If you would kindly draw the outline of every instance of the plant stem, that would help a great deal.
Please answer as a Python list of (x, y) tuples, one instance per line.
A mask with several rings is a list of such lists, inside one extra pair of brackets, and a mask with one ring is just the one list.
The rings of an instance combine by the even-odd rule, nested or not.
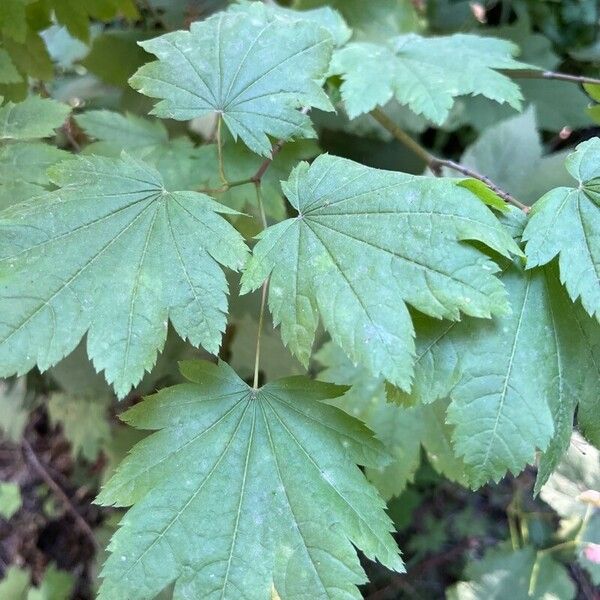
[(547, 70), (526, 69), (508, 70), (499, 69), (498, 71), (507, 76), (514, 79), (540, 79), (564, 81), (579, 84), (585, 84), (600, 85), (600, 79), (584, 76), (575, 75)]
[(393, 122), (381, 109), (376, 108), (370, 113), (373, 118), (388, 131), (399, 141), (425, 162), (434, 175), (439, 176), (443, 174), (443, 167), (456, 171), (466, 176), (479, 180), (506, 202), (511, 204), (517, 207), (527, 214), (531, 208), (520, 202), (510, 194), (498, 186), (488, 177), (470, 168), (449, 159), (443, 159), (433, 155)]
[[(259, 312), (259, 317), (256, 344), (253, 383), (253, 388), (258, 390), (260, 361), (260, 345), (263, 326), (266, 301), (269, 280), (268, 277), (262, 285), (261, 294), (261, 300)], [(260, 186), (260, 181), (255, 182), (256, 197), (263, 229), (266, 229), (268, 225), (264, 208)]]
[[(197, 191), (208, 194), (216, 194), (223, 193), (234, 187), (254, 182), (255, 186), (260, 184), (265, 173), (272, 163), (277, 154), (280, 152), (286, 140), (282, 139), (278, 140), (272, 147), (271, 156), (263, 161), (253, 176), (245, 179), (233, 182), (228, 182), (224, 172), (223, 150), (222, 146), (221, 127), (222, 115), (219, 114), (217, 119), (216, 136), (218, 154), (219, 172), (222, 184), (220, 188), (202, 188)], [(306, 114), (311, 110), (307, 107), (303, 107), (300, 112)]]
[[(280, 138), (272, 147), (271, 156), (263, 161), (259, 168), (255, 174), (251, 179), (254, 183), (260, 183), (265, 173), (273, 161), (276, 156), (281, 150), (286, 140)], [(309, 107), (305, 107), (300, 110), (300, 113), (305, 115), (309, 112), (310, 108)]]
[(210, 195), (218, 194), (223, 193), (227, 191), (232, 188), (246, 184), (253, 183), (253, 178), (248, 178), (246, 179), (240, 180), (232, 182), (228, 182), (220, 187), (218, 188), (200, 188), (196, 191)]
[(230, 185), (227, 180), (224, 169), (223, 152), (222, 131), (221, 133), (222, 125), (222, 115), (223, 114), (219, 113), (217, 119), (217, 131), (216, 135), (217, 141), (217, 149), (219, 170), (219, 174), (223, 187), (228, 189)]
[(67, 495), (55, 481), (38, 458), (35, 452), (27, 440), (23, 438), (22, 443), (23, 451), (27, 460), (49, 488), (64, 506), (67, 511), (73, 518), (76, 524), (91, 542), (95, 550), (99, 552), (100, 548), (93, 531), (89, 525), (78, 512)]

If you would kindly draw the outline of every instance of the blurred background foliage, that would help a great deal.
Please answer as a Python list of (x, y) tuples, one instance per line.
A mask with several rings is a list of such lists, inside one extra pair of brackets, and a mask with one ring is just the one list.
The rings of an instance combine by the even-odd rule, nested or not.
[[(439, 406), (394, 408), (386, 403), (384, 384), (359, 372), (325, 339), (310, 369), (314, 376), (356, 384), (337, 404), (368, 423), (395, 458), (386, 471), (367, 474), (388, 500), (409, 574), (395, 576), (374, 564), (364, 564), (372, 581), (363, 589), (365, 598), (447, 598), (460, 600), (486, 598), (600, 598), (600, 493), (599, 457), (597, 451), (576, 437), (565, 460), (537, 499), (533, 497), (533, 471), (472, 492), (462, 486), (461, 465), (449, 448), (449, 430)], [(93, 598), (104, 546), (120, 517), (119, 510), (100, 509), (92, 503), (96, 492), (131, 446), (144, 435), (121, 424), (116, 415), (145, 394), (180, 380), (176, 361), (204, 354), (171, 334), (154, 371), (120, 404), (87, 359), (83, 345), (50, 371), (0, 381), (0, 600)], [(44, 168), (65, 157), (64, 151), (118, 155), (123, 149), (156, 165), (167, 180), (181, 189), (219, 186), (211, 120), (160, 123), (147, 118), (150, 102), (127, 86), (128, 77), (149, 58), (136, 42), (189, 24), (227, 6), (226, 0), (0, 0), (0, 97), (17, 102), (33, 91), (69, 104), (74, 111), (59, 132), (44, 164), (34, 165), (17, 145), (0, 148), (0, 208), (14, 202), (34, 186), (49, 187)], [(478, 98), (460, 97), (446, 123), (438, 128), (392, 102), (385, 110), (434, 152), (472, 166), (530, 205), (547, 190), (568, 181), (562, 162), (569, 147), (600, 132), (600, 90), (562, 81), (522, 80), (526, 109), (522, 112)], [(547, 69), (598, 77), (600, 62), (600, 6), (594, 0), (289, 0), (279, 3), (299, 10), (329, 5), (340, 11), (358, 39), (366, 40), (413, 32), (428, 34), (471, 32), (512, 40), (521, 47), (521, 59)], [(288, 144), (277, 157), (263, 184), (268, 216), (282, 219), (286, 209), (279, 184), (295, 162), (326, 151), (381, 168), (421, 173), (424, 165), (366, 116), (350, 123), (340, 108), (337, 114), (314, 114), (320, 139)], [(221, 353), (244, 378), (251, 375), (256, 328), (257, 297), (237, 297), (238, 280), (231, 278), (232, 314)], [(269, 328), (263, 335), (263, 380), (304, 371), (282, 345), (278, 333)], [(225, 144), (227, 173), (235, 180), (253, 175), (262, 160), (231, 140)], [(221, 199), (239, 210), (253, 211), (252, 191), (240, 186)], [(248, 219), (237, 223), (248, 237), (256, 233)], [(332, 78), (326, 86), (335, 101), (339, 82)]]

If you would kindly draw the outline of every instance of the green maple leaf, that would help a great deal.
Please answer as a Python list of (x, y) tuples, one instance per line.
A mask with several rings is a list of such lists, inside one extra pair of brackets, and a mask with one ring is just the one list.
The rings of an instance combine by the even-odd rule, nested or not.
[(169, 135), (166, 126), (159, 120), (149, 120), (130, 113), (123, 114), (107, 110), (90, 110), (76, 116), (75, 120), (88, 136), (98, 141), (92, 143), (87, 148), (91, 153), (105, 155), (119, 154), (118, 148), (126, 150), (132, 154), (139, 152), (141, 157), (168, 143)]
[(441, 401), (428, 405), (405, 408), (388, 402), (385, 383), (382, 378), (373, 377), (366, 369), (354, 366), (339, 348), (327, 342), (314, 357), (325, 367), (318, 376), (327, 382), (352, 386), (348, 392), (331, 403), (364, 422), (375, 434), (393, 458), (392, 462), (382, 467), (366, 469), (366, 474), (385, 499), (400, 495), (408, 483), (414, 480), (414, 476), (421, 463), (421, 447), (424, 448), (433, 467), (447, 478), (465, 484), (464, 463), (454, 455), (451, 443), (452, 427), (445, 424), (447, 402)]
[(123, 419), (138, 428), (158, 430), (133, 449), (97, 499), (103, 505), (132, 506), (108, 546), (112, 554), (103, 568), (99, 599), (126, 597), (132, 600), (152, 597), (175, 580), (174, 598), (201, 597), (239, 598), (241, 592), (248, 599), (269, 600), (273, 590), (282, 598), (361, 598), (356, 586), (366, 580), (352, 544), (372, 560), (376, 558), (391, 569), (404, 570), (390, 531), (392, 524), (383, 509), (385, 505), (354, 463), (375, 466), (382, 463), (382, 449), (362, 424), (321, 401), (342, 394), (345, 388), (294, 376), (268, 384), (256, 391), (248, 386), (225, 363), (184, 362), (181, 371), (192, 382), (166, 389), (124, 413)]
[(51, 99), (33, 96), (17, 104), (9, 102), (0, 108), (0, 140), (14, 139), (23, 140), (47, 137), (54, 134), (54, 130), (62, 125), (70, 112), (70, 108), (66, 105)]
[(10, 56), (6, 50), (0, 48), (0, 84), (11, 84), (23, 82), (23, 78), (20, 73), (19, 73)]
[(354, 42), (335, 52), (332, 59), (330, 73), (342, 76), (341, 94), (348, 115), (353, 118), (386, 104), (393, 98), (439, 125), (446, 120), (457, 96), (466, 94), (481, 95), (500, 103), (507, 103), (516, 108), (520, 108), (522, 98), (518, 85), (497, 70), (504, 69), (535, 68), (516, 61), (511, 56), (517, 52), (517, 47), (504, 40), (461, 34), (443, 37), (424, 38), (416, 34), (408, 34), (390, 39), (384, 43)]
[(70, 157), (69, 153), (39, 141), (31, 141), (29, 142), (16, 142), (0, 147), (0, 210), (42, 194), (51, 187), (50, 179), (47, 174), (47, 169), (51, 166)]
[[(456, 451), (467, 462), (470, 483), (477, 487), (490, 479), (499, 480), (507, 470), (517, 473), (533, 460), (536, 448), (543, 450), (536, 490), (544, 483), (568, 447), (577, 401), (585, 418), (579, 422), (584, 429), (591, 429), (597, 421), (597, 382), (600, 375), (600, 327), (580, 307), (573, 305), (561, 286), (554, 269), (550, 267), (524, 272), (518, 264), (506, 268), (501, 278), (509, 293), (513, 309), (511, 314), (495, 317), (490, 321), (465, 320), (459, 323), (435, 322), (423, 319), (417, 323), (417, 352), (415, 381), (410, 400), (425, 403), (449, 396), (452, 400), (448, 410), (448, 421), (455, 426), (453, 439)], [(537, 369), (533, 373), (529, 366), (534, 356)]]
[(333, 39), (327, 30), (310, 20), (298, 20), (268, 9), (261, 3), (252, 3), (216, 15), (204, 21), (193, 23), (189, 31), (173, 32), (139, 44), (159, 59), (140, 68), (130, 80), (131, 85), (140, 92), (161, 100), (151, 112), (161, 117), (186, 120), (212, 113), (219, 113), (235, 138), (240, 137), (253, 151), (266, 156), (271, 153), (271, 142), (267, 136), (288, 139), (295, 137), (315, 137), (309, 117), (296, 109), (310, 106), (332, 111), (330, 101), (320, 86), (330, 61)]
[(52, 424), (60, 424), (65, 437), (70, 443), (73, 457), (80, 455), (92, 463), (97, 459), (98, 453), (104, 444), (110, 437), (110, 427), (108, 421), (107, 409), (111, 399), (110, 397), (88, 397), (84, 394), (76, 394), (55, 392), (50, 395), (48, 402), (48, 412)]
[(423, 24), (413, 3), (405, 1), (389, 0), (372, 0), (368, 2), (361, 0), (295, 0), (292, 6), (302, 9), (314, 8), (327, 4), (338, 10), (352, 28), (355, 39), (367, 40), (379, 40), (403, 33), (411, 32), (421, 28)]
[(538, 554), (534, 547), (528, 546), (522, 549), (515, 551), (502, 547), (496, 547), (487, 552), (483, 559), (469, 564), (466, 570), (466, 575), (471, 581), (460, 582), (448, 590), (447, 596), (448, 600), (478, 600), (485, 598), (492, 600), (501, 600), (508, 597), (514, 600), (545, 600), (549, 598), (558, 598), (568, 600), (575, 598), (576, 592), (575, 586), (566, 569), (562, 564), (554, 560), (550, 554)]
[[(320, 7), (309, 10), (297, 10), (281, 7), (274, 3), (270, 4), (263, 4), (263, 10), (276, 17), (285, 18), (286, 20), (307, 21), (312, 22), (329, 31), (334, 41), (336, 46), (342, 46), (350, 39), (352, 32), (339, 12), (329, 6)], [(252, 2), (245, 0), (238, 0), (238, 3), (231, 6), (229, 10), (233, 12), (236, 11), (246, 12)]]
[[(129, 154), (155, 167), (161, 174), (167, 188), (172, 189), (199, 189), (205, 181), (203, 158), (206, 151), (204, 147), (195, 147), (191, 140), (185, 135), (170, 140), (166, 126), (159, 120), (151, 120), (130, 114), (122, 114), (106, 110), (97, 110), (84, 113), (76, 117), (77, 122), (88, 136), (96, 139), (84, 149), (84, 154), (94, 154), (112, 157), (118, 157), (124, 149)], [(218, 165), (216, 168), (218, 177)]]
[(51, 168), (51, 180), (62, 189), (4, 211), (0, 223), (0, 304), (3, 317), (0, 327), (0, 374), (23, 373), (36, 364), (44, 370), (72, 351), (87, 331), (87, 353), (122, 397), (153, 365), (165, 340), (169, 318), (181, 336), (215, 354), (225, 326), (227, 305), (225, 276), (218, 263), (238, 270), (245, 262), (246, 248), (242, 238), (218, 213), (232, 212), (200, 193), (166, 191), (158, 171), (125, 155), (120, 159), (82, 156)]
[[(486, 129), (462, 155), (460, 163), (480, 173), (484, 173), (502, 189), (512, 194), (528, 205), (532, 204), (552, 188), (567, 184), (572, 180), (563, 164), (568, 153), (560, 152), (544, 156), (541, 138), (537, 128), (536, 111), (529, 107), (523, 114), (508, 118)], [(449, 176), (457, 174), (446, 169), (445, 174)]]
[(492, 214), (478, 198), (454, 180), (420, 177), (369, 168), (346, 159), (321, 154), (311, 165), (300, 163), (283, 186), (287, 198), (300, 214), (269, 228), (262, 234), (242, 279), (242, 293), (255, 289), (270, 275), (269, 302), (276, 324), (280, 324), (283, 340), (304, 364), (308, 360), (319, 316), (334, 340), (352, 360), (405, 389), (410, 389), (414, 349), (413, 327), (406, 303), (431, 316), (459, 319), (461, 313), (481, 317), (504, 313), (508, 308), (505, 291), (494, 275), (499, 268), (481, 252), (462, 240), (477, 240), (505, 255), (520, 250)]
[(533, 206), (528, 224), (522, 236), (526, 243), (527, 268), (545, 264), (558, 255), (561, 279), (573, 301), (579, 298), (587, 312), (600, 320), (600, 139), (594, 138), (578, 145), (576, 151), (566, 159), (567, 170), (579, 183), (579, 187), (559, 187), (547, 193)]

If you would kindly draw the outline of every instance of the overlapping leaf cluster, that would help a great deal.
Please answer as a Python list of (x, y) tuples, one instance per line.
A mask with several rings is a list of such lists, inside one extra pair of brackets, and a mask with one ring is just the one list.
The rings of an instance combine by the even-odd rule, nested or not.
[[(414, 475), (424, 449), (436, 471), (472, 488), (524, 469), (540, 451), (537, 491), (547, 482), (569, 446), (574, 423), (591, 442), (600, 444), (598, 389), (600, 367), (600, 139), (584, 142), (565, 162), (574, 184), (549, 190), (569, 178), (555, 158), (543, 158), (532, 110), (482, 137), (462, 158), (533, 203), (529, 216), (515, 209), (494, 213), (486, 204), (492, 192), (473, 180), (411, 175), (372, 168), (319, 151), (309, 110), (333, 111), (333, 104), (323, 85), (336, 86), (350, 119), (394, 101), (437, 126), (448, 120), (458, 96), (477, 95), (518, 108), (523, 98), (509, 71), (531, 67), (515, 60), (516, 47), (504, 40), (463, 34), (428, 38), (405, 33), (400, 22), (390, 24), (389, 38), (375, 40), (355, 2), (338, 3), (341, 13), (303, 1), (304, 13), (255, 2), (242, 2), (190, 26), (140, 43), (155, 58), (129, 79), (132, 87), (155, 101), (153, 115), (178, 121), (214, 117), (215, 143), (198, 146), (187, 136), (173, 136), (162, 122), (103, 110), (83, 111), (74, 120), (91, 141), (77, 157), (39, 141), (63, 125), (71, 111), (53, 100), (33, 98), (0, 106), (0, 331), (0, 376), (51, 368), (83, 342), (95, 368), (122, 398), (153, 368), (171, 325), (179, 336), (217, 356), (229, 317), (227, 270), (241, 272), (242, 295), (268, 285), (268, 304), (285, 346), (308, 368), (320, 324), (331, 340), (317, 353), (324, 379), (351, 389), (298, 376), (278, 380), (250, 387), (226, 363), (190, 362), (181, 367), (188, 382), (159, 392), (126, 411), (124, 419), (138, 429), (155, 432), (137, 444), (97, 498), (103, 504), (130, 507), (110, 545), (100, 597), (151, 598), (173, 583), (175, 598), (357, 598), (365, 576), (353, 546), (392, 569), (404, 570), (381, 497), (397, 496)], [(473, 581), (455, 588), (457, 599), (487, 595), (491, 572), (496, 592), (513, 583), (496, 574), (508, 560), (520, 581), (537, 556), (526, 549), (507, 558), (492, 552), (469, 574)], [(50, 418), (61, 423), (75, 450), (93, 461), (108, 431), (74, 431), (79, 399), (68, 392), (50, 398)], [(30, 9), (13, 0), (8, 3), (17, 18), (1, 21), (0, 76), (22, 77), (9, 45), (27, 40)], [(55, 0), (52, 9), (73, 35), (86, 40), (89, 18), (134, 14), (130, 2), (109, 1), (106, 16), (92, 3), (84, 8)], [(512, 146), (503, 172), (499, 151), (526, 131), (527, 144), (517, 148), (530, 171), (512, 172)], [(246, 208), (277, 221), (249, 241)], [(572, 593), (563, 571), (555, 571), (551, 587)], [(106, 402), (83, 410), (102, 416)], [(554, 563), (545, 559), (539, 572), (552, 573)]]

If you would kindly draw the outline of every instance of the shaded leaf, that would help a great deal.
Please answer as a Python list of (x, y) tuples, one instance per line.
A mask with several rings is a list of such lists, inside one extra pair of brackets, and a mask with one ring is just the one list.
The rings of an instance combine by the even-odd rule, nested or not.
[(27, 594), (30, 584), (30, 576), (28, 571), (16, 566), (9, 566), (5, 573), (3, 578), (0, 582), (0, 597), (5, 598), (10, 598), (10, 600), (27, 600)]
[(0, 48), (0, 83), (5, 84), (18, 83), (24, 80), (23, 79), (13, 62), (10, 56), (6, 50)]
[(366, 469), (367, 476), (386, 499), (399, 495), (414, 478), (415, 473), (421, 463), (421, 447), (425, 448), (429, 460), (435, 469), (449, 479), (466, 484), (464, 464), (454, 454), (450, 441), (453, 428), (445, 424), (447, 402), (440, 401), (428, 406), (405, 408), (388, 403), (384, 381), (371, 375), (364, 369), (353, 366), (340, 349), (331, 343), (326, 343), (314, 357), (325, 367), (319, 376), (329, 382), (353, 386), (348, 392), (331, 403), (363, 421), (383, 444), (394, 460), (389, 464), (375, 469), (371, 468)]
[(88, 397), (84, 394), (72, 394), (55, 392), (50, 395), (48, 402), (48, 413), (53, 424), (60, 423), (65, 436), (71, 445), (72, 454), (75, 458), (80, 455), (90, 462), (94, 462), (105, 441), (110, 438), (110, 428), (108, 422), (107, 408), (111, 399), (110, 396)]
[(62, 600), (71, 597), (75, 582), (72, 574), (61, 570), (57, 569), (55, 565), (51, 564), (44, 573), (43, 579), (40, 583), (39, 587), (31, 587), (27, 595), (27, 600)]
[[(550, 598), (559, 598), (563, 600), (575, 599), (576, 589), (565, 567), (549, 554), (537, 554), (533, 547), (529, 546), (515, 552), (504, 548), (494, 548), (486, 553), (482, 560), (467, 565), (466, 576), (473, 581), (459, 583), (449, 590), (447, 596), (448, 600), (479, 600), (483, 598), (491, 600), (501, 600), (509, 597), (513, 600), (546, 600)], [(534, 565), (536, 565), (537, 573), (532, 584)]]
[[(463, 154), (460, 161), (464, 165), (485, 174), (501, 188), (512, 194), (526, 204), (532, 204), (544, 194), (554, 187), (567, 184), (572, 180), (563, 164), (567, 152), (561, 152), (548, 156), (543, 156), (543, 150), (534, 110), (530, 107), (522, 114), (507, 119), (485, 130)], [(446, 172), (452, 176), (456, 173)]]
[(50, 99), (33, 96), (17, 104), (9, 102), (0, 108), (0, 139), (8, 139), (23, 140), (48, 137), (54, 134), (54, 130), (63, 124), (70, 111), (69, 107)]
[(334, 53), (330, 72), (342, 76), (341, 94), (348, 114), (352, 118), (385, 104), (393, 98), (437, 124), (442, 124), (448, 116), (455, 97), (466, 94), (481, 95), (501, 103), (505, 102), (516, 108), (520, 108), (522, 98), (518, 85), (495, 69), (517, 69), (526, 66), (512, 59), (518, 48), (506, 41), (463, 34), (444, 37), (423, 38), (414, 33), (393, 38), (386, 43), (353, 42)]
[(326, 4), (339, 11), (352, 28), (356, 38), (363, 40), (379, 40), (403, 33), (415, 31), (421, 28), (422, 24), (414, 4), (411, 0), (370, 0), (366, 2), (362, 0), (295, 0), (294, 6), (301, 9), (317, 8)]
[(583, 518), (588, 510), (588, 506), (579, 496), (589, 490), (600, 491), (600, 451), (587, 443), (578, 434), (574, 434), (567, 452), (548, 479), (547, 483), (541, 488), (540, 496), (548, 504), (561, 516), (566, 518), (576, 516)]

